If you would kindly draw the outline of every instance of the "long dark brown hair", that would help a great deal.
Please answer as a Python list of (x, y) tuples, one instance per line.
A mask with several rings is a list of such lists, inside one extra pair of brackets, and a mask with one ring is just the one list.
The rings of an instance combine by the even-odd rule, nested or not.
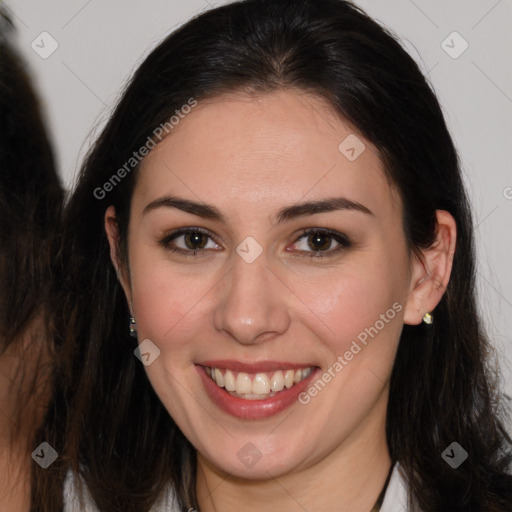
[[(36, 429), (44, 413), (45, 405), (51, 392), (53, 340), (50, 331), (49, 291), (52, 283), (53, 267), (57, 249), (63, 198), (63, 191), (55, 166), (52, 149), (38, 98), (26, 65), (14, 46), (14, 26), (4, 10), (0, 9), (0, 274), (0, 358), (9, 353), (13, 378), (4, 392), (12, 399), (13, 409), (9, 415), (12, 427), (9, 440), (11, 446), (27, 446), (30, 450), (24, 455), (29, 463)], [(2, 432), (3, 439), (7, 432)]]
[[(61, 267), (56, 286), (56, 307), (60, 328), (59, 346), (63, 357), (63, 383), (54, 403), (55, 413), (44, 435), (60, 446), (73, 471), (81, 476), (100, 511), (147, 512), (164, 489), (172, 485), (182, 509), (199, 508), (195, 493), (196, 452), (158, 400), (139, 361), (132, 355), (137, 343), (128, 336), (128, 306), (109, 258), (109, 248), (104, 229), (104, 212), (109, 205), (115, 205), (124, 255), (131, 200), (137, 177), (137, 167), (103, 193), (98, 192), (164, 122), (192, 98), (198, 101), (236, 90), (258, 95), (292, 87), (327, 99), (333, 110), (351, 123), (380, 150), (389, 178), (401, 194), (406, 239), (412, 252), (433, 244), (437, 209), (448, 210), (457, 222), (457, 246), (450, 283), (435, 313), (435, 324), (404, 327), (392, 373), (387, 419), (387, 439), (392, 460), (400, 463), (408, 485), (411, 511), (419, 506), (424, 512), (457, 511), (512, 511), (511, 440), (504, 426), (506, 411), (500, 397), (489, 344), (483, 332), (475, 302), (475, 270), (471, 213), (461, 176), (458, 157), (434, 92), (416, 64), (394, 37), (357, 7), (343, 0), (248, 0), (216, 8), (198, 16), (170, 35), (150, 54), (135, 73), (103, 131), (85, 160), (78, 184), (65, 213)], [(469, 454), (467, 461), (454, 471), (441, 457), (443, 450), (456, 440)], [(41, 486), (50, 505), (36, 510), (55, 510), (60, 500), (57, 485), (42, 480)], [(68, 404), (68, 418), (57, 420), (59, 408)]]
[(56, 171), (52, 150), (37, 97), (25, 64), (11, 42), (14, 28), (10, 19), (5, 12), (0, 11), (0, 116), (2, 127), (0, 138), (0, 271), (0, 354), (24, 332), (45, 304), (51, 276), (51, 257), (55, 248), (63, 196), (63, 191)]

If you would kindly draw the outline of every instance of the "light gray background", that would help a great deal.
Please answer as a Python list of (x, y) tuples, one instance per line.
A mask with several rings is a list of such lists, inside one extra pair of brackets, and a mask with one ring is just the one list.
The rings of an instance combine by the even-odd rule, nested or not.
[[(512, 206), (511, 136), (512, 132), (512, 0), (357, 0), (357, 4), (399, 36), (408, 50), (428, 75), (436, 90), (460, 154), (467, 184), (474, 206), (479, 263), (478, 270), (479, 301), (488, 331), (496, 347), (504, 377), (503, 388), (512, 397), (512, 238), (511, 234)], [(116, 101), (124, 83), (144, 57), (165, 35), (198, 12), (226, 2), (207, 0), (153, 0), (147, 1), (65, 0), (57, 1), (12, 0), (5, 2), (18, 30), (17, 40), (39, 87), (56, 150), (58, 167), (67, 187), (72, 187), (80, 161)], [(59, 43), (57, 50), (44, 60), (30, 47), (45, 30)], [(466, 51), (456, 59), (449, 56), (442, 47), (443, 40), (455, 51), (462, 48), (460, 39), (446, 38), (456, 30), (469, 45)]]

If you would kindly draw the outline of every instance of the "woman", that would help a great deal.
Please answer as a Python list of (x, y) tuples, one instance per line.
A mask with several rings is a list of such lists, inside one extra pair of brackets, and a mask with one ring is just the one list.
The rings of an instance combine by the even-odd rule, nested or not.
[(436, 98), (418, 68), (394, 38), (352, 4), (339, 0), (299, 1), (251, 0), (213, 9), (187, 23), (161, 43), (140, 66), (87, 159), (66, 212), (62, 261), (64, 281), (58, 304), (64, 350), (69, 356), (66, 371), (73, 379), (57, 398), (71, 403), (65, 450), (73, 468), (66, 485), (67, 510), (77, 510), (80, 496), (87, 510), (116, 511), (179, 510), (259, 510), (393, 511), (507, 511), (512, 507), (511, 443), (485, 356), (489, 350), (475, 307), (472, 223), (457, 157)]
[(0, 11), (0, 117), (2, 129), (0, 143), (0, 426), (0, 511), (29, 511), (31, 498), (31, 475), (37, 460), (45, 466), (49, 459), (42, 457), (31, 458), (31, 454), (39, 443), (35, 443), (36, 431), (43, 419), (51, 391), (52, 347), (48, 326), (49, 320), (48, 295), (52, 273), (51, 263), (55, 255), (63, 193), (55, 168), (51, 148), (42, 119), (38, 101), (24, 64), (11, 43), (12, 24), (9, 18)]

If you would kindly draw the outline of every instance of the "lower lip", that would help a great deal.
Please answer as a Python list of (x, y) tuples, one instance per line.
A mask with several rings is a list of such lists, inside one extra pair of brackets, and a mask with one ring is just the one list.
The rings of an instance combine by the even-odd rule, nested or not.
[(278, 414), (296, 402), (300, 393), (306, 389), (318, 370), (316, 367), (307, 378), (290, 388), (282, 390), (272, 397), (258, 400), (248, 400), (232, 396), (225, 389), (220, 387), (208, 376), (204, 367), (196, 364), (196, 368), (205, 386), (207, 393), (212, 401), (222, 410), (227, 413), (238, 418), (250, 420), (264, 419)]

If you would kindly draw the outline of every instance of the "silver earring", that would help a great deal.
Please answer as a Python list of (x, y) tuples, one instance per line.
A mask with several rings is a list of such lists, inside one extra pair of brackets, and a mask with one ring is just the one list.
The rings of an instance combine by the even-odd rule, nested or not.
[(425, 324), (429, 324), (429, 325), (433, 323), (434, 319), (432, 314), (428, 313), (426, 313), (423, 317), (423, 321)]
[(137, 331), (135, 318), (132, 316), (130, 316), (129, 325), (129, 332), (131, 337), (136, 338), (137, 336)]

